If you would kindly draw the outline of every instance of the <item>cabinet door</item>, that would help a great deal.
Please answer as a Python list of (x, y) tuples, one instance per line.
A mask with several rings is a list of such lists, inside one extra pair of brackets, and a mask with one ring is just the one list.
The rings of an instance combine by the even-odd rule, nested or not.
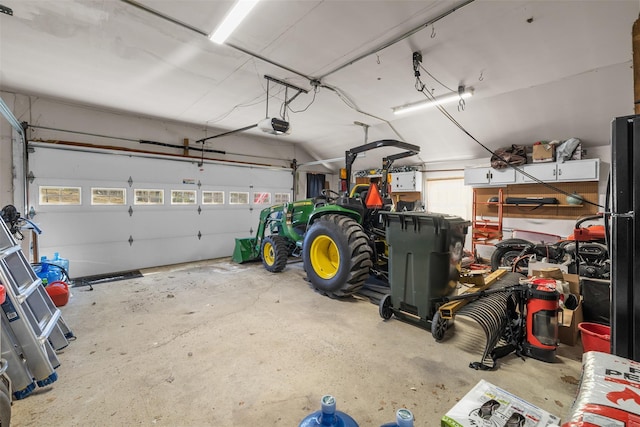
[(490, 172), (490, 168), (465, 168), (464, 173), (464, 185), (488, 185), (490, 181), (489, 182)]
[(511, 168), (500, 169), (486, 168), (477, 168), (465, 168), (464, 173), (464, 181), (465, 185), (473, 185), (477, 186), (488, 185), (499, 185), (512, 184), (516, 182), (515, 170)]
[(564, 163), (557, 163), (557, 177), (558, 181), (593, 181), (599, 179), (599, 159), (584, 159), (586, 160), (574, 161), (568, 161)]
[[(522, 170), (528, 174), (542, 181), (555, 181), (557, 178), (557, 168), (555, 162), (531, 164), (521, 166)], [(536, 182), (535, 180), (523, 174), (519, 174), (519, 182), (526, 182), (524, 183)]]
[(418, 172), (412, 171), (414, 172), (398, 172), (392, 174), (392, 181), (391, 185), (392, 187), (392, 191), (408, 191), (412, 192), (417, 191), (421, 191), (421, 174)]
[(510, 167), (502, 169), (497, 169), (489, 168), (489, 182), (493, 185), (512, 184), (516, 182), (515, 170)]

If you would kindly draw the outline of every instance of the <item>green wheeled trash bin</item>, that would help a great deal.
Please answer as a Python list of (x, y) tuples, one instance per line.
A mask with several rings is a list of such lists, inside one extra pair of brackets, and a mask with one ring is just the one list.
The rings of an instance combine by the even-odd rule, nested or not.
[(431, 325), (436, 309), (433, 299), (449, 295), (454, 291), (458, 281), (460, 263), (462, 259), (466, 235), (471, 223), (459, 217), (445, 214), (421, 212), (382, 212), (386, 230), (386, 240), (389, 247), (389, 279), (391, 292), (380, 301), (380, 316), (387, 320), (394, 315), (399, 318), (416, 324), (427, 329), (431, 329)]

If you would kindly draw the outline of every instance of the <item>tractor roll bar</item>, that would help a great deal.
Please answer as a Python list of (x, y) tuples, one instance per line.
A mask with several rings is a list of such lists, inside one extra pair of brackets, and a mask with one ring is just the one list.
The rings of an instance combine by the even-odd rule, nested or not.
[(386, 139), (365, 144), (351, 149), (345, 152), (346, 182), (346, 189), (347, 195), (350, 191), (350, 183), (352, 168), (352, 166), (359, 153), (378, 148), (385, 147), (396, 147), (407, 151), (389, 156), (383, 159), (383, 177), (381, 187), (384, 197), (386, 197), (387, 177), (387, 172), (395, 160), (418, 154), (420, 151), (420, 147), (416, 145), (396, 140)]

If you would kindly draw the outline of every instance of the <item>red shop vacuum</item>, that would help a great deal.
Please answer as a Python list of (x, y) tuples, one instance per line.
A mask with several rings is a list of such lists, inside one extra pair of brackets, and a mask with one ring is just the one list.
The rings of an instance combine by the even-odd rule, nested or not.
[(554, 362), (558, 345), (558, 314), (560, 310), (560, 293), (557, 289), (555, 279), (541, 278), (522, 280), (520, 285), (504, 288), (513, 292), (516, 302), (515, 307), (509, 307), (508, 314), (510, 321), (503, 336), (508, 343), (495, 349), (490, 353), (494, 361), (515, 351), (516, 355), (530, 357), (550, 363)]
[(560, 294), (556, 288), (556, 279), (538, 278), (531, 280), (529, 286), (523, 290), (526, 302), (525, 339), (522, 345), (522, 354), (537, 359), (548, 362), (554, 362), (558, 345), (558, 318)]
[[(514, 297), (507, 299), (506, 313), (507, 321), (503, 326), (493, 325), (502, 329), (491, 332), (502, 338), (503, 345), (495, 348), (489, 353), (494, 362), (503, 357), (513, 352), (517, 355), (530, 357), (547, 362), (554, 362), (558, 345), (558, 314), (560, 310), (560, 293), (557, 288), (557, 283), (555, 279), (541, 278), (525, 279), (523, 275), (519, 284), (476, 292), (439, 298), (436, 302), (446, 302), (465, 299), (474, 299), (480, 312), (483, 297), (497, 293), (509, 293)], [(483, 363), (471, 363), (469, 367), (485, 370), (494, 368), (497, 364), (490, 366)]]

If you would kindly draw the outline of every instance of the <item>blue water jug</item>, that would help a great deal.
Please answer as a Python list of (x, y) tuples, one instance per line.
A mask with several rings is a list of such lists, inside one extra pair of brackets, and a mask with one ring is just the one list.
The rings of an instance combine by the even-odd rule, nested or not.
[(413, 415), (411, 411), (405, 408), (400, 408), (396, 413), (396, 423), (387, 423), (382, 425), (381, 427), (414, 427), (414, 419)]
[(65, 258), (60, 257), (58, 252), (54, 252), (54, 256), (53, 259), (48, 261), (48, 262), (52, 264), (57, 265), (63, 268), (67, 274), (68, 276), (69, 274), (69, 260)]
[(49, 283), (52, 283), (56, 281), (63, 280), (63, 273), (59, 266), (50, 263), (45, 257), (41, 257), (41, 261), (40, 265), (35, 265), (33, 269), (37, 276), (41, 279), (44, 286), (45, 286)]
[(321, 400), (321, 410), (313, 413), (304, 418), (299, 425), (299, 427), (359, 427), (355, 420), (345, 413), (336, 410), (336, 402), (334, 397), (330, 395), (324, 395)]

